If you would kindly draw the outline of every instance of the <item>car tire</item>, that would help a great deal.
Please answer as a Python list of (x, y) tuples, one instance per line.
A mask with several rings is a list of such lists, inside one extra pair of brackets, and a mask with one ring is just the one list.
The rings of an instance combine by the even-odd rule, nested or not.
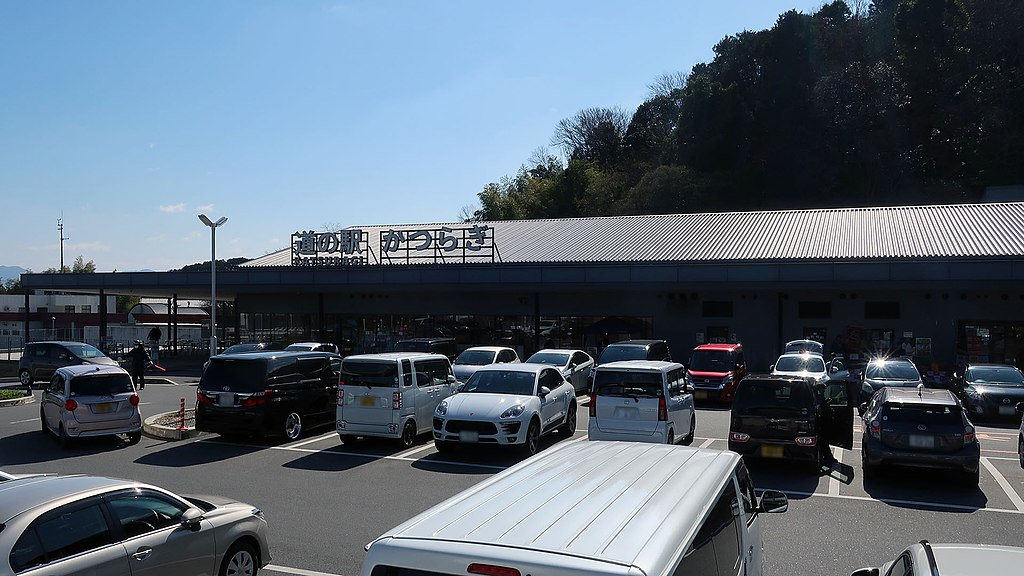
[(220, 576), (255, 576), (259, 570), (257, 555), (255, 549), (246, 542), (240, 541), (235, 543), (229, 548), (222, 561), (219, 573)]
[(809, 465), (811, 472), (816, 475), (821, 475), (822, 465), (821, 452), (816, 449)]
[(351, 435), (345, 434), (347, 435), (339, 435), (339, 439), (343, 444), (351, 446), (357, 445), (361, 440), (361, 438), (355, 435)]
[(66, 449), (71, 446), (72, 440), (66, 433), (63, 423), (60, 423), (58, 427), (58, 437), (61, 448)]
[(522, 453), (528, 457), (534, 455), (539, 451), (540, 437), (540, 428), (539, 423), (535, 418), (529, 424), (524, 442), (522, 446)]
[(303, 427), (302, 418), (298, 413), (292, 412), (285, 417), (283, 424), (283, 431), (284, 435), (288, 440), (293, 441), (298, 439), (302, 436)]
[(416, 433), (416, 426), (414, 420), (409, 419), (403, 428), (400, 439), (401, 445), (405, 448), (411, 448), (415, 443), (417, 434)]
[(861, 454), (863, 481), (875, 480), (878, 476), (879, 466), (869, 464), (863, 447), (862, 445)]
[(571, 437), (575, 434), (577, 427), (577, 407), (574, 401), (568, 409), (565, 422), (560, 429), (561, 434), (565, 437)]
[(142, 435), (142, 431), (136, 432), (131, 432), (127, 434), (128, 444), (133, 445), (137, 444), (140, 442)]
[(1024, 469), (1024, 436), (1018, 438), (1018, 449), (1019, 463), (1022, 469)]
[(683, 443), (688, 446), (691, 445), (695, 437), (695, 430), (696, 418), (695, 413), (691, 415), (690, 429), (686, 437), (684, 438)]
[(32, 376), (29, 370), (25, 369), (19, 370), (19, 380), (22, 385), (30, 389), (33, 382)]
[(965, 486), (974, 488), (978, 487), (980, 480), (980, 461), (979, 463), (979, 467), (972, 472), (966, 470), (963, 474), (963, 481)]
[(666, 439), (666, 444), (671, 445), (675, 444), (675, 437), (674, 430), (670, 429), (669, 428)]
[(40, 407), (40, 412), (39, 410), (40, 418), (41, 431), (45, 434), (49, 432), (49, 430), (46, 424), (45, 416), (44, 411), (42, 407)]

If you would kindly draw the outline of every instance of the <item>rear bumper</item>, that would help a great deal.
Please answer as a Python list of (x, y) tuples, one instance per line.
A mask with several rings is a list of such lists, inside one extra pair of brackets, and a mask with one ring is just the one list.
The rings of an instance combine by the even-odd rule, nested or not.
[(378, 424), (354, 423), (341, 419), (336, 421), (336, 432), (341, 436), (358, 436), (392, 438), (399, 438), (401, 435), (401, 427), (396, 423)]
[(661, 426), (652, 431), (646, 430), (601, 430), (597, 423), (591, 420), (588, 426), (588, 440), (595, 441), (625, 441), (632, 442), (667, 443), (667, 427)]
[[(728, 449), (747, 458), (755, 458), (767, 460), (783, 460), (814, 461), (818, 454), (820, 449), (818, 445), (810, 446), (799, 446), (794, 441), (782, 440), (765, 440), (752, 438), (746, 442), (737, 442), (730, 439), (728, 443)], [(773, 449), (782, 448), (782, 455), (773, 455)]]
[(266, 433), (269, 428), (266, 421), (266, 415), (261, 411), (244, 411), (238, 410), (226, 411), (212, 410), (199, 403), (195, 409), (196, 423), (196, 429), (203, 432), (226, 434)]
[(142, 426), (141, 419), (137, 420), (126, 422), (121, 421), (117, 422), (93, 423), (83, 425), (77, 422), (72, 424), (65, 423), (65, 431), (68, 437), (77, 438), (96, 437), (123, 434), (137, 433), (142, 431)]
[(978, 471), (980, 458), (980, 447), (977, 443), (973, 443), (956, 452), (943, 453), (933, 452), (915, 452), (894, 449), (873, 438), (867, 437), (862, 443), (865, 463), (870, 466), (889, 465), (899, 465), (928, 468), (961, 470), (972, 473)]

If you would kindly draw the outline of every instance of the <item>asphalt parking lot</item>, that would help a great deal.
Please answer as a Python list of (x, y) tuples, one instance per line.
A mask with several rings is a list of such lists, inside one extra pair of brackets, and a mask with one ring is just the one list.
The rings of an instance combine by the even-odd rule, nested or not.
[[(514, 452), (475, 449), (441, 457), (426, 436), (410, 450), (384, 441), (367, 441), (354, 446), (342, 445), (331, 429), (318, 430), (297, 441), (281, 444), (270, 441), (226, 442), (214, 434), (177, 442), (145, 438), (135, 447), (110, 439), (86, 439), (64, 452), (53, 438), (39, 432), (38, 403), (0, 408), (0, 468), (10, 472), (78, 472), (134, 478), (187, 494), (219, 494), (263, 507), (270, 524), (273, 561), (266, 574), (356, 576), (363, 557), (363, 546), (383, 531), (520, 460)], [(1024, 474), (1016, 457), (1016, 425), (979, 426), (983, 455), (980, 486), (966, 489), (955, 475), (929, 470), (899, 469), (866, 484), (861, 478), (859, 448), (835, 451), (841, 464), (818, 477), (783, 463), (751, 464), (751, 473), (758, 488), (782, 489), (790, 496), (790, 510), (786, 514), (765, 516), (766, 575), (811, 574), (848, 574), (857, 568), (890, 560), (906, 545), (920, 540), (1019, 545), (1024, 541)], [(178, 379), (163, 383), (151, 382), (141, 396), (144, 416), (174, 410), (183, 396), (190, 405), (195, 398), (194, 379)], [(729, 412), (715, 407), (699, 407), (695, 446), (725, 449)], [(577, 435), (561, 442), (586, 442), (586, 412), (581, 410)], [(559, 441), (548, 437), (543, 446)]]

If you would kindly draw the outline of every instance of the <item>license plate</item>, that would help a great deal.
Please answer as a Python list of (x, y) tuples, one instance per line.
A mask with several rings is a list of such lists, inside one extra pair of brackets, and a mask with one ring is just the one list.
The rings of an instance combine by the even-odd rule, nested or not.
[(910, 447), (919, 448), (934, 448), (935, 444), (935, 440), (933, 436), (927, 435), (910, 435), (908, 443)]
[(707, 399), (710, 397), (710, 393), (705, 391), (695, 391), (694, 394), (694, 398), (697, 399)]
[(223, 393), (218, 395), (218, 405), (223, 406), (234, 406), (234, 393)]
[(784, 455), (784, 449), (782, 446), (764, 445), (761, 448), (761, 456), (768, 458), (782, 458)]
[(459, 432), (459, 438), (461, 442), (478, 442), (479, 438), (479, 432), (471, 430), (465, 430)]
[(360, 399), (360, 406), (367, 407), (374, 407), (376, 404), (376, 397), (372, 396), (362, 396)]
[(1015, 414), (1015, 407), (1011, 405), (1012, 406), (999, 406), (999, 415), (1004, 416), (1011, 416)]
[(114, 411), (116, 404), (114, 403), (100, 403), (91, 405), (94, 413), (109, 413)]

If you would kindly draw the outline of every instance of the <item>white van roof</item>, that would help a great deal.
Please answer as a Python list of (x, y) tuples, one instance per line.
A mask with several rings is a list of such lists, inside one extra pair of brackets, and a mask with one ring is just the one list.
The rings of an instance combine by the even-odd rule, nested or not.
[(390, 360), (392, 361), (427, 357), (447, 360), (447, 356), (439, 354), (427, 352), (392, 352), (365, 354), (351, 355), (344, 358), (345, 361), (352, 360), (358, 360), (362, 361), (369, 360)]
[(679, 363), (653, 360), (623, 360), (603, 364), (597, 367), (597, 371), (618, 370), (622, 371), (629, 370), (661, 371), (667, 369), (682, 369), (683, 365)]
[[(576, 565), (579, 561), (604, 562), (614, 573), (634, 566), (647, 574), (659, 573), (674, 563), (688, 547), (698, 527), (740, 457), (729, 451), (645, 443), (582, 441), (555, 446), (451, 498), (396, 527), (368, 545), (438, 551), (449, 547), (462, 548), (466, 545), (494, 546), (494, 556), (502, 557), (511, 549), (525, 561), (524, 551), (541, 554), (557, 564)], [(483, 560), (490, 555), (478, 546), (472, 546)]]

